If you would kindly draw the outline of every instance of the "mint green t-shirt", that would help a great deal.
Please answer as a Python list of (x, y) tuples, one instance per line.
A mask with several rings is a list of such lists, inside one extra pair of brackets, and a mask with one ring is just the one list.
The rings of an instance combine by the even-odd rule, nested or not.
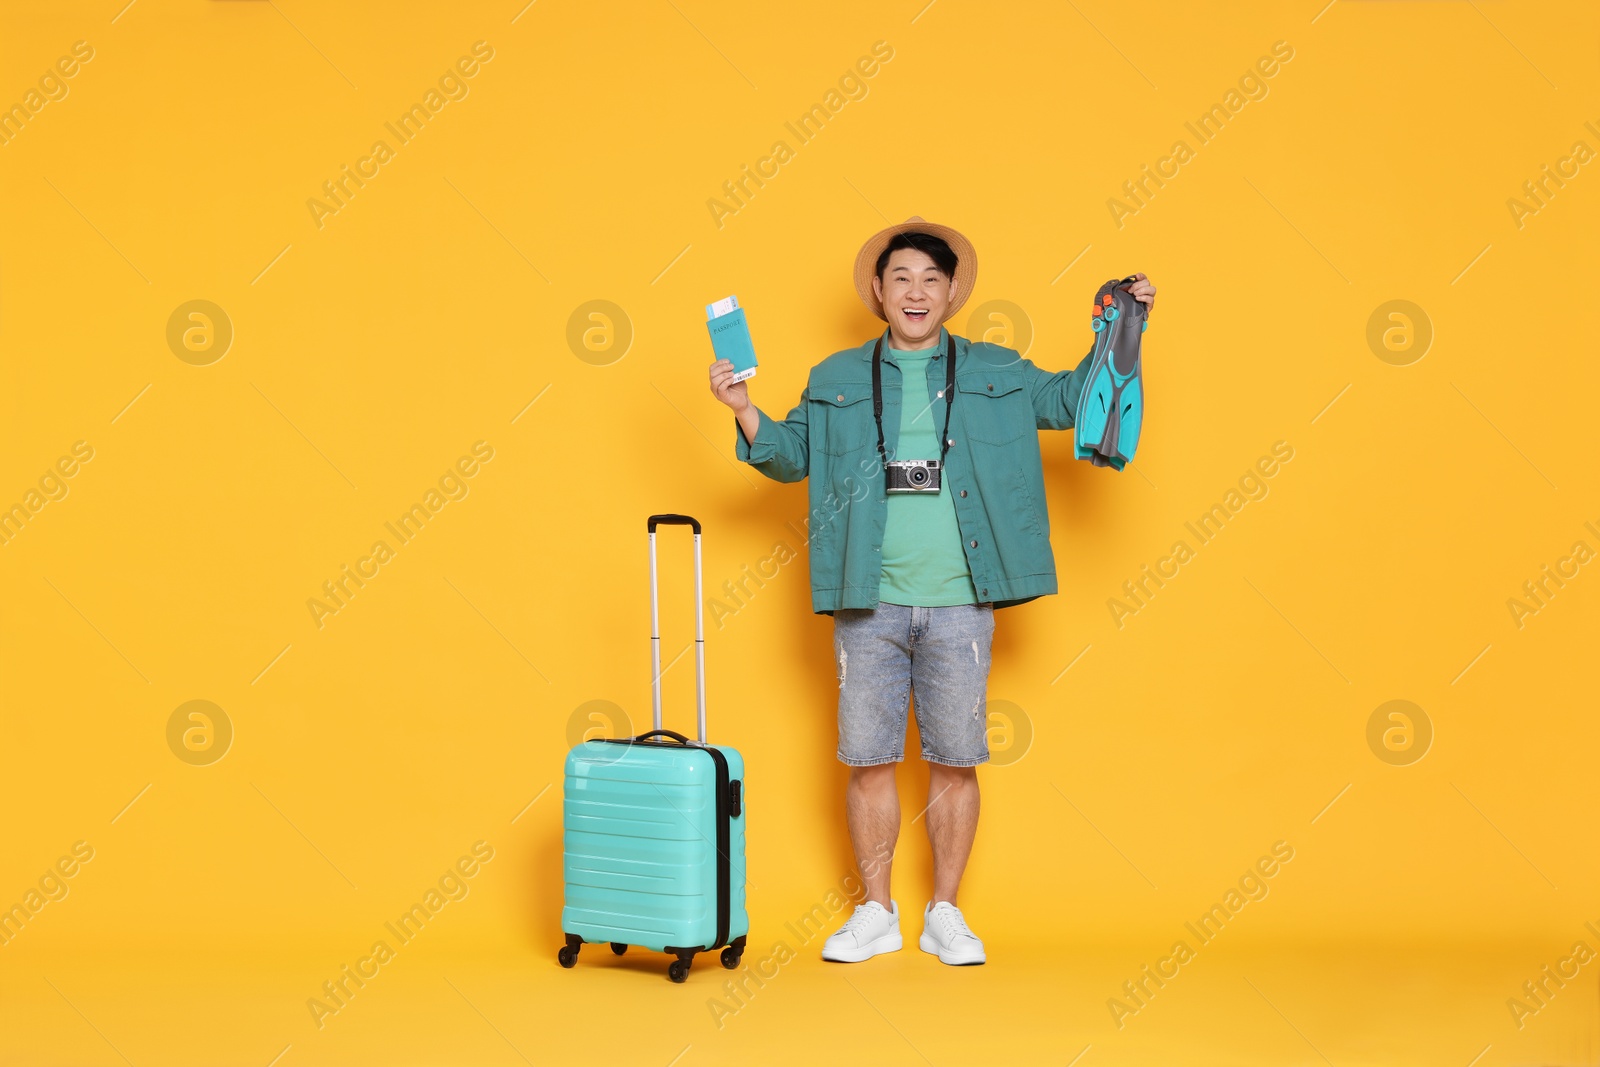
[[(887, 493), (887, 517), (883, 540), (879, 601), (897, 604), (929, 607), (979, 603), (960, 538), (952, 491), (947, 486), (937, 494)], [(928, 368), (938, 346), (921, 350), (893, 352), (902, 374), (901, 429), (893, 460), (940, 458), (938, 435), (943, 426), (944, 400), (930, 406), (923, 399)]]

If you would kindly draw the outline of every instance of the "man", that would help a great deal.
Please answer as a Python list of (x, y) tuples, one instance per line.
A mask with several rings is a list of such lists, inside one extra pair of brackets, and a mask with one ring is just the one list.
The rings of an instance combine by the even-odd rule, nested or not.
[[(927, 821), (935, 865), (934, 896), (924, 909), (920, 947), (948, 964), (983, 964), (985, 949), (954, 902), (979, 821), (978, 765), (988, 759), (986, 700), (994, 611), (1057, 591), (1036, 429), (1071, 429), (1091, 356), (1071, 371), (1046, 372), (1007, 347), (952, 336), (941, 324), (963, 306), (976, 280), (976, 256), (960, 232), (914, 218), (872, 236), (857, 254), (854, 279), (862, 300), (888, 327), (876, 340), (833, 354), (812, 369), (799, 403), (779, 422), (749, 401), (747, 382), (731, 382), (732, 364), (720, 359), (710, 367), (710, 389), (736, 416), (735, 456), (778, 482), (810, 477), (808, 538), (814, 613), (833, 615), (839, 689), (837, 758), (852, 768), (847, 789), (847, 825), (867, 896), (822, 948), (823, 959), (856, 963), (902, 947), (898, 906), (890, 894), (891, 862), (900, 822), (894, 765), (903, 760), (908, 699), (913, 694), (923, 757), (930, 769)], [(941, 460), (937, 490), (903, 491), (917, 476), (908, 460)], [(1138, 273), (1127, 290), (1148, 306), (1157, 290)]]

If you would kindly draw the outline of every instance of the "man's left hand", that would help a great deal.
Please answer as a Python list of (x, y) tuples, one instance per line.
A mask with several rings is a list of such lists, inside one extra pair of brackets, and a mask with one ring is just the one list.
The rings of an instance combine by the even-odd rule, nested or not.
[(1131, 276), (1136, 280), (1123, 287), (1137, 299), (1147, 305), (1147, 310), (1153, 307), (1154, 298), (1157, 290), (1149, 281), (1146, 275), (1141, 272), (1136, 272)]

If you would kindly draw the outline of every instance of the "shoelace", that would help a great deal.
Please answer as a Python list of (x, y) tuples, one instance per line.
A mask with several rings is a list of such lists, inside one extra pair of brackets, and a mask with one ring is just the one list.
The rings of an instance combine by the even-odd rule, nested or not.
[(953, 941), (956, 937), (966, 937), (978, 940), (967, 925), (961, 912), (953, 906), (934, 908), (933, 914), (938, 917), (947, 936), (947, 940)]
[(851, 916), (841, 928), (840, 933), (855, 933), (870, 922), (878, 911), (886, 910), (879, 905), (875, 908), (864, 905), (858, 905)]

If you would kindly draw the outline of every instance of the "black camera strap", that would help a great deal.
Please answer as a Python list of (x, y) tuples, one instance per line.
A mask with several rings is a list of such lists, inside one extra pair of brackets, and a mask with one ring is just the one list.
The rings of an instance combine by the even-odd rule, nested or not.
[[(883, 403), (881, 380), (881, 359), (882, 339), (880, 335), (875, 345), (872, 360), (872, 378), (874, 413), (877, 433), (877, 449), (881, 460), (886, 468), (889, 461), (885, 450), (882, 419)], [(950, 441), (949, 434), (950, 415), (955, 389), (955, 355), (953, 334), (948, 334), (946, 381), (944, 396), (946, 403), (944, 430), (940, 440), (940, 463), (942, 469)], [(902, 377), (902, 404), (905, 404), (904, 381)]]

